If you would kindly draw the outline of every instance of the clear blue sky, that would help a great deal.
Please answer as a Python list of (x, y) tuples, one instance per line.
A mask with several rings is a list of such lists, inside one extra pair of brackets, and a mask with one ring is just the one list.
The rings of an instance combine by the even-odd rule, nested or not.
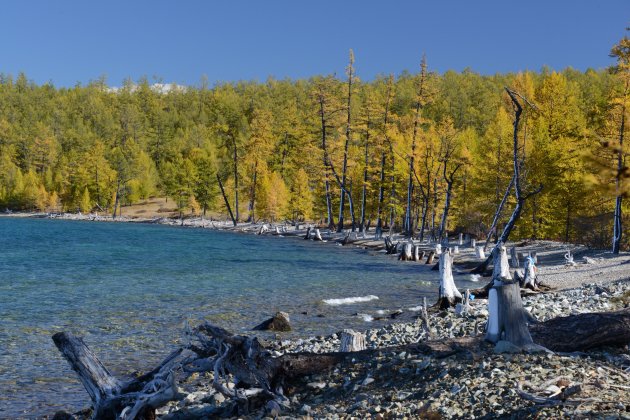
[(0, 72), (16, 75), (21, 71), (37, 83), (53, 82), (57, 86), (71, 86), (78, 82), (84, 84), (104, 75), (111, 86), (119, 85), (127, 76), (135, 80), (144, 75), (154, 82), (154, 75), (167, 83), (198, 84), (204, 74), (210, 82), (275, 78), (303, 78), (318, 74), (341, 73), (347, 61), (348, 48), (354, 48), (358, 76), (368, 80), (380, 73), (399, 73), (404, 70), (416, 71), (422, 52), (426, 53), (430, 69), (440, 71), (470, 69), (485, 74), (531, 69), (538, 70), (545, 65), (557, 70), (569, 66), (580, 69), (605, 67), (613, 62), (607, 55), (611, 46), (621, 38), (630, 24), (630, 0), (500, 0), (400, 1), (288, 0), (226, 1), (102, 0), (8, 0), (0, 3)]

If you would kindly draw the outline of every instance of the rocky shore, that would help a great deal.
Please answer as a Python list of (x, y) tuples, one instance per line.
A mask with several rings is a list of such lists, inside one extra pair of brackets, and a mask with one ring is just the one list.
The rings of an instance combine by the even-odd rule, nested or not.
[[(429, 335), (418, 321), (399, 323), (365, 331), (367, 347), (374, 350), (370, 357), (358, 356), (354, 363), (304, 378), (287, 391), (291, 400), (291, 411), (283, 411), (281, 418), (329, 418), (333, 419), (370, 418), (560, 418), (630, 418), (630, 342), (625, 348), (603, 348), (585, 353), (511, 353), (510, 349), (481, 342), (477, 348), (457, 352), (428, 354), (403, 345), (426, 341)], [(524, 304), (539, 321), (578, 313), (612, 311), (630, 307), (630, 279), (605, 285), (590, 284), (574, 289), (524, 297)], [(228, 403), (208, 385), (212, 378), (211, 372), (200, 377), (194, 375), (179, 385), (188, 394), (184, 399), (158, 410), (159, 417), (165, 419), (198, 418), (199, 413), (211, 413)], [(473, 301), (470, 312), (458, 315), (453, 311), (436, 312), (430, 316), (430, 333), (433, 339), (480, 337), (487, 318), (486, 301)], [(309, 352), (322, 353), (338, 351), (340, 344), (339, 333), (324, 337), (314, 337), (293, 341), (280, 339), (265, 343), (276, 356), (289, 352)], [(550, 398), (575, 385), (580, 385), (580, 392), (563, 400)], [(263, 412), (251, 413), (250, 418), (265, 417)]]

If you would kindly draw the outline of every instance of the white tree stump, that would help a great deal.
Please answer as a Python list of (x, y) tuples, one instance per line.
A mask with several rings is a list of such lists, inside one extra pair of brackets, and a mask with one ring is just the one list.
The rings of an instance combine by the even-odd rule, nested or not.
[(340, 352), (352, 352), (361, 351), (366, 349), (365, 334), (355, 331), (351, 329), (344, 329), (341, 334), (341, 339)]
[(461, 246), (463, 245), (463, 233), (460, 233), (458, 239), (458, 245)]
[(319, 228), (317, 228), (315, 229), (314, 238), (312, 238), (316, 241), (323, 241)]
[(261, 235), (267, 232), (268, 232), (269, 228), (268, 228), (267, 224), (263, 224), (260, 228), (258, 234), (259, 235)]
[(439, 256), (440, 255), (442, 254), (442, 246), (441, 244), (437, 244), (435, 248), (435, 254)]
[[(495, 281), (497, 280), (504, 281), (508, 280), (512, 280), (512, 276), (510, 274), (506, 247), (499, 243), (493, 250), (493, 257), (494, 265), (492, 277)], [(482, 248), (481, 246), (478, 248)]]
[(421, 258), (419, 254), (419, 246), (414, 246), (413, 249), (413, 261), (417, 262), (420, 261)]
[(476, 246), (475, 249), (476, 257), (483, 260), (486, 258), (483, 246)]
[(515, 246), (512, 246), (510, 250), (511, 257), (510, 259), (511, 267), (514, 268), (519, 268), (520, 264), (518, 253)]
[(475, 239), (471, 239), (470, 243), (472, 248), (475, 249), (476, 249), (476, 241)]
[(566, 254), (564, 256), (565, 260), (565, 264), (566, 266), (570, 266), (572, 267), (576, 265), (574, 258), (570, 250), (568, 250)]
[(524, 266), (524, 274), (522, 282), (522, 287), (531, 289), (532, 290), (538, 290), (537, 271), (534, 258), (529, 256), (525, 259)]
[(453, 258), (449, 248), (446, 248), (440, 257), (439, 264), (440, 281), (439, 306), (442, 309), (454, 306), (463, 299), (455, 284), (452, 273), (452, 264)]
[(454, 246), (453, 249), (453, 253), (455, 254), (459, 254), (459, 246)]
[(411, 261), (413, 257), (412, 256), (412, 251), (413, 245), (410, 243), (405, 243), (402, 247), (402, 249), (398, 259), (404, 261)]

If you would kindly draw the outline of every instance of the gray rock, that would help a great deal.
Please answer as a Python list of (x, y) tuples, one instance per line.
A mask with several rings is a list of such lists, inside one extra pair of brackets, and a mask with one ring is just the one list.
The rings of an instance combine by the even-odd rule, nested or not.
[(494, 349), (494, 352), (498, 354), (503, 353), (517, 353), (521, 352), (521, 348), (520, 347), (513, 344), (508, 341), (500, 340), (502, 341), (498, 341)]

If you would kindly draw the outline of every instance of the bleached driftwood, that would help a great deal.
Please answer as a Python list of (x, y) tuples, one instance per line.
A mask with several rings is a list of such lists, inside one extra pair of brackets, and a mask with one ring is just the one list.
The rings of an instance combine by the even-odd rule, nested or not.
[(440, 257), (439, 262), (440, 286), (438, 304), (442, 309), (454, 306), (463, 299), (455, 284), (452, 273), (452, 264), (453, 258), (450, 250), (447, 246)]
[(442, 246), (441, 244), (437, 244), (435, 248), (435, 254), (439, 256), (442, 254)]
[(364, 350), (366, 349), (365, 334), (355, 331), (351, 329), (344, 329), (341, 334), (341, 339), (340, 352), (354, 352)]
[(318, 241), (323, 241), (319, 228), (316, 228), (313, 236), (313, 240)]
[(182, 397), (177, 388), (173, 371), (176, 361), (182, 350), (177, 350), (167, 357), (157, 368), (146, 374), (126, 382), (121, 381), (111, 375), (81, 338), (65, 332), (59, 332), (52, 337), (56, 346), (78, 376), (92, 400), (94, 419), (118, 419), (155, 418), (155, 409), (164, 405), (168, 402)]
[(270, 230), (269, 229), (267, 224), (263, 224), (260, 228), (258, 232), (258, 235), (261, 235), (266, 233)]
[(454, 246), (453, 249), (453, 253), (455, 254), (459, 254), (459, 246)]

